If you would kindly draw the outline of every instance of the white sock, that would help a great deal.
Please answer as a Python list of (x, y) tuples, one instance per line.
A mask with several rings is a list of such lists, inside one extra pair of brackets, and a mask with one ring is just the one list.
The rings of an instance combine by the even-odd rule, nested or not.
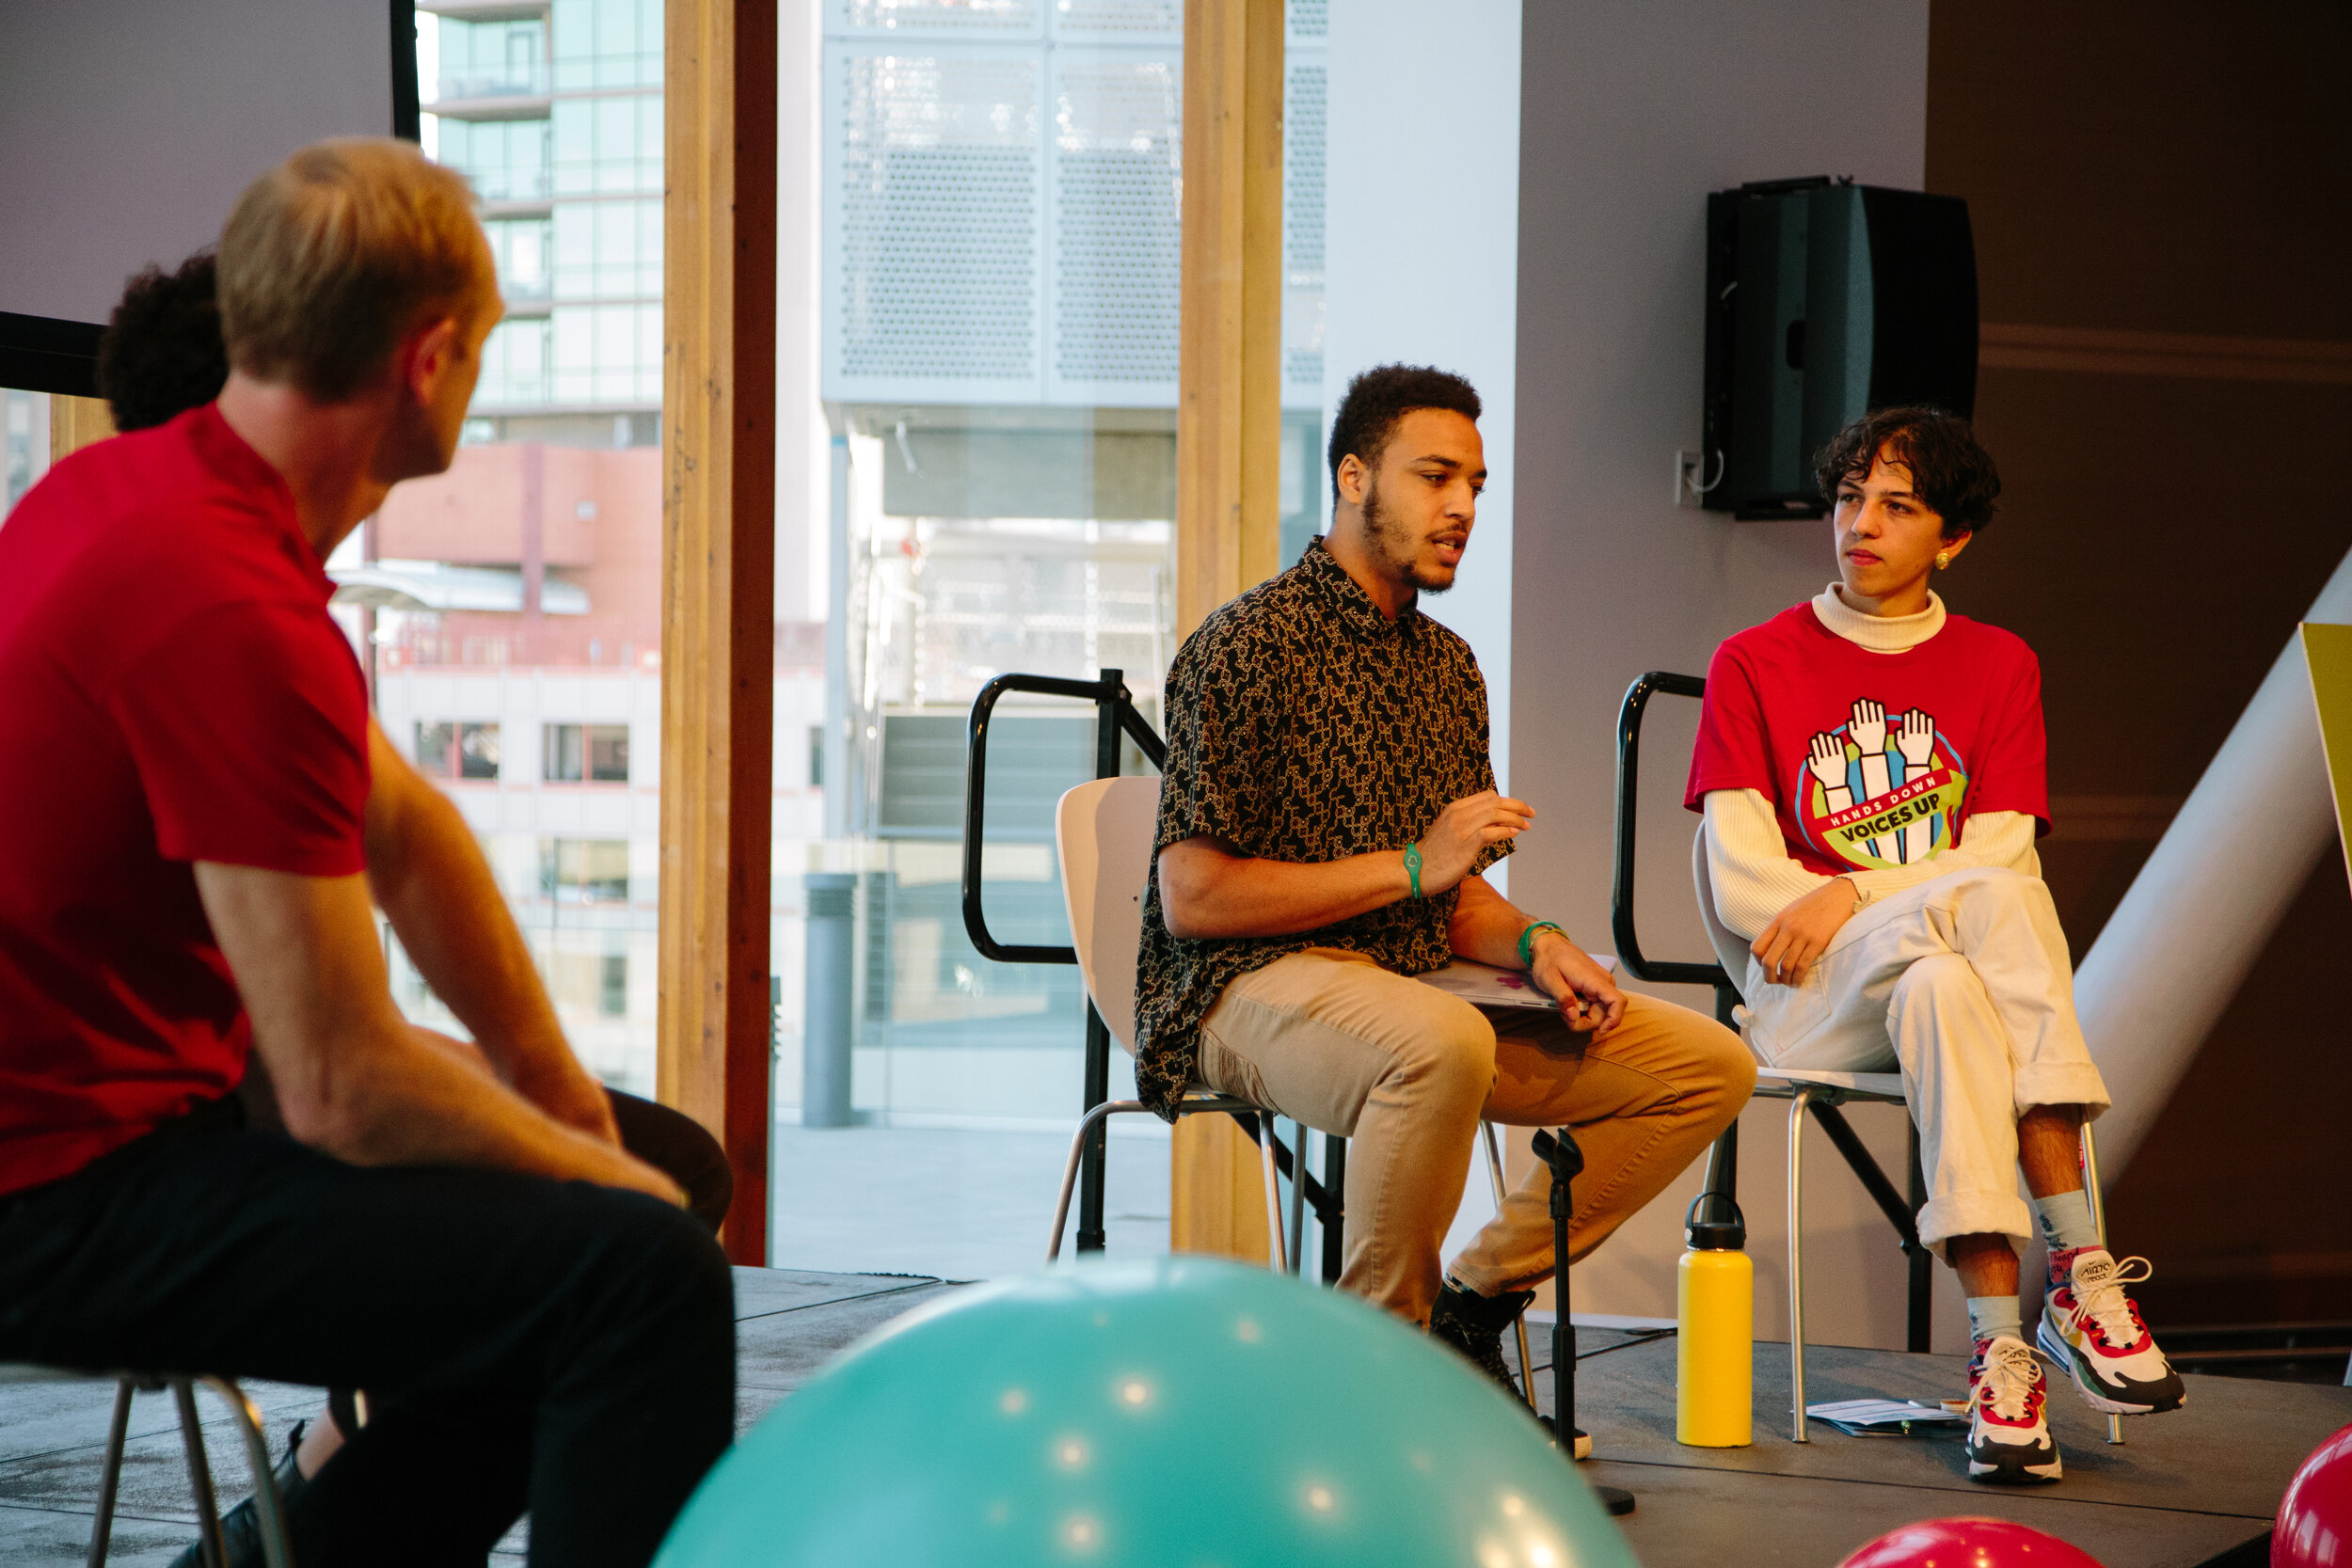
[(2011, 1294), (2000, 1296), (1967, 1297), (1966, 1305), (1974, 1339), (1979, 1343), (2003, 1336), (2022, 1339), (2022, 1323), (2019, 1296)]
[(2079, 1189), (2032, 1200), (2044, 1240), (2052, 1251), (2099, 1245), (2100, 1240), (2086, 1191)]

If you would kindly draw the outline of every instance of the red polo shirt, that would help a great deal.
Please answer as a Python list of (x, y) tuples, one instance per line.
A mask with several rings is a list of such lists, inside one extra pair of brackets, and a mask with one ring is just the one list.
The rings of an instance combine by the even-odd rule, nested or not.
[(191, 863), (203, 860), (327, 877), (361, 872), (368, 776), (365, 685), (349, 644), (324, 608), (333, 586), (297, 524), (292, 497), (278, 475), (207, 404), (159, 428), (106, 440), (59, 462), (0, 526), (0, 1195), (61, 1178), (242, 1081), (251, 1027), (198, 897)]

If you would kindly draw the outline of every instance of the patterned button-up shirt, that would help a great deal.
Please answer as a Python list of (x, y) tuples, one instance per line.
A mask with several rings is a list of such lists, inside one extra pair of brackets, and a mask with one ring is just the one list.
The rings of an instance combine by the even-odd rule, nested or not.
[[(1210, 836), (1247, 857), (1312, 864), (1403, 847), (1420, 838), (1451, 801), (1493, 787), (1486, 689), (1472, 653), (1458, 635), (1408, 606), (1391, 622), (1316, 539), (1295, 567), (1215, 610), (1183, 644), (1166, 680), (1167, 753), (1154, 850), (1194, 836)], [(1286, 956), (1317, 946), (1359, 950), (1397, 974), (1421, 974), (1451, 962), (1449, 927), (1458, 893), (1399, 901), (1317, 930), (1278, 937), (1179, 940), (1167, 928), (1155, 864), (1146, 891), (1137, 974), (1137, 1087), (1144, 1101), (1167, 1118), (1198, 1072), (1198, 1027), (1225, 988), (1237, 978)], [(1481, 852), (1479, 871), (1510, 850), (1508, 842)]]

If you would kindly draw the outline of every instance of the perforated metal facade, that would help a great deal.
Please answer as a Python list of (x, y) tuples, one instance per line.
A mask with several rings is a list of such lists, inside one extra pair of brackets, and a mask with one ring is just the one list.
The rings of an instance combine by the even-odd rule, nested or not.
[(1043, 57), (1035, 47), (1002, 50), (931, 43), (917, 53), (882, 53), (868, 46), (833, 46), (827, 50), (826, 396), (850, 401), (1035, 402), (1042, 373)]
[[(838, 403), (1168, 407), (1175, 404), (1178, 357), (1182, 123), (1182, 0), (830, 0), (825, 67), (825, 163), (822, 396)], [(1301, 0), (1291, 10), (1285, 165), (1283, 388), (1286, 404), (1315, 407), (1321, 399), (1324, 116), (1323, 8)]]

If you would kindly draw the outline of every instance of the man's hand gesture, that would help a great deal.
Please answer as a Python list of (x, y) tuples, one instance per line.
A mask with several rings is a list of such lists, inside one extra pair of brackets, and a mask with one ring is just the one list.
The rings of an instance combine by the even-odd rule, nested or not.
[(1488, 790), (1457, 800), (1445, 807), (1418, 842), (1422, 859), (1419, 886), (1424, 896), (1453, 889), (1472, 872), (1479, 854), (1490, 845), (1516, 837), (1532, 825), (1534, 812), (1526, 802)]
[(1602, 1037), (1622, 1021), (1626, 998), (1612, 981), (1609, 973), (1559, 932), (1549, 929), (1538, 931), (1532, 950), (1530, 974), (1545, 992), (1557, 1000), (1563, 1017), (1571, 1029)]

